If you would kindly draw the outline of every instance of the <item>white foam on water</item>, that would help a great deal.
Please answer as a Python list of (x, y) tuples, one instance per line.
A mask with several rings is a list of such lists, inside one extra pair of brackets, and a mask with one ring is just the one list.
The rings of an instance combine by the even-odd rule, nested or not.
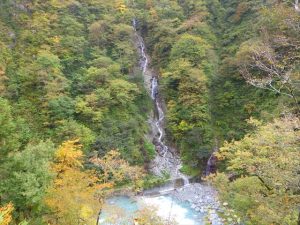
[(159, 196), (157, 197), (143, 197), (142, 200), (143, 203), (148, 206), (153, 206), (157, 211), (157, 215), (166, 220), (173, 219), (180, 225), (197, 225), (196, 218), (192, 219), (187, 208), (185, 208), (177, 203), (176, 201), (172, 200), (172, 198), (165, 196)]

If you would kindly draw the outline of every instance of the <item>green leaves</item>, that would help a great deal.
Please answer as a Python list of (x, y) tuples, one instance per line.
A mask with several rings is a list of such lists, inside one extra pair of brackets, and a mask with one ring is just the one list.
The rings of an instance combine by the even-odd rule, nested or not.
[(50, 69), (54, 71), (61, 68), (60, 61), (60, 59), (55, 55), (47, 51), (42, 51), (40, 52), (39, 53), (36, 62), (40, 69)]
[(229, 205), (238, 211), (241, 217), (245, 220), (246, 224), (269, 224), (273, 222), (280, 224), (287, 218), (293, 216), (293, 213), (297, 211), (297, 206), (300, 200), (299, 193), (299, 177), (297, 174), (300, 168), (299, 163), (300, 158), (299, 151), (299, 130), (295, 129), (299, 124), (299, 119), (292, 116), (288, 116), (284, 118), (265, 125), (259, 125), (255, 133), (248, 135), (241, 140), (230, 143), (226, 143), (217, 154), (218, 158), (226, 161), (227, 168), (227, 172), (235, 177), (231, 183), (221, 174), (214, 179), (217, 186), (221, 190), (220, 194), (222, 199), (229, 202)]
[[(142, 164), (145, 160), (141, 150), (145, 147), (148, 154), (153, 157), (154, 151), (153, 146), (144, 146), (144, 140), (147, 129), (146, 121), (148, 98), (139, 74), (135, 68), (137, 64), (137, 53), (133, 41), (133, 30), (130, 24), (133, 14), (130, 8), (123, 13), (119, 13), (113, 2), (99, 0), (76, 1), (72, 0), (64, 1), (53, 0), (49, 1), (17, 1), (15, 5), (10, 1), (1, 2), (0, 13), (0, 53), (0, 170), (1, 177), (0, 196), (2, 202), (14, 201), (16, 210), (13, 221), (26, 217), (33, 224), (42, 224), (42, 215), (47, 214), (42, 201), (47, 186), (53, 177), (49, 165), (52, 161), (53, 145), (51, 139), (56, 145), (69, 139), (79, 138), (85, 152), (89, 156), (92, 151), (100, 151), (105, 154), (112, 147), (119, 147), (123, 157), (133, 164)], [(82, 213), (87, 216), (89, 210), (83, 208)], [(79, 187), (84, 190), (85, 186)]]
[(49, 141), (41, 142), (35, 145), (34, 144), (30, 144), (22, 151), (12, 154), (7, 160), (3, 166), (6, 170), (4, 179), (0, 187), (3, 199), (13, 201), (16, 207), (25, 211), (27, 210), (39, 208), (45, 193), (45, 191), (49, 184), (52, 178), (52, 174), (50, 170), (50, 162), (52, 161), (54, 154), (54, 145)]
[[(194, 167), (198, 166), (199, 162), (203, 160), (203, 157), (207, 157), (207, 153), (209, 152), (211, 138), (210, 123), (210, 117), (208, 105), (208, 74), (203, 71), (201, 62), (196, 62), (197, 65), (193, 65), (193, 54), (200, 58), (205, 58), (205, 55), (200, 56), (199, 52), (192, 52), (198, 47), (194, 42), (193, 44), (189, 43), (191, 35), (187, 35), (186, 38), (187, 42), (183, 41), (183, 43), (180, 41), (173, 47), (172, 56), (178, 59), (170, 61), (168, 68), (163, 72), (163, 86), (166, 98), (168, 102), (167, 106), (168, 110), (167, 119), (168, 117), (168, 123), (167, 127), (172, 136), (180, 147), (184, 162)], [(182, 44), (180, 48), (178, 43)]]
[(13, 114), (13, 110), (8, 101), (2, 98), (0, 98), (0, 157), (1, 157), (0, 161), (11, 151), (16, 151), (20, 144), (19, 141), (19, 133), (18, 131), (17, 120), (14, 119), (12, 115)]
[(95, 134), (91, 129), (86, 126), (82, 124), (81, 124), (75, 120), (70, 119), (68, 120), (64, 120), (60, 121), (54, 131), (55, 142), (58, 144), (68, 140), (72, 140), (78, 138), (82, 144), (85, 151), (89, 151), (91, 147), (95, 140)]
[(181, 58), (186, 59), (194, 66), (196, 66), (201, 65), (201, 61), (203, 60), (206, 55), (206, 52), (209, 47), (205, 40), (204, 40), (200, 37), (194, 36), (187, 34), (183, 34), (180, 38), (175, 44), (172, 49), (171, 54), (171, 59), (177, 59)]
[(74, 100), (67, 96), (60, 96), (60, 97), (53, 99), (49, 101), (49, 111), (52, 120), (59, 120), (72, 118), (75, 112), (74, 107)]
[(205, 1), (182, 1), (178, 2), (164, 1), (152, 1), (145, 4), (150, 10), (141, 11), (150, 16), (146, 18), (147, 26), (143, 27), (147, 46), (148, 53), (151, 54), (151, 63), (162, 75), (160, 84), (162, 89), (163, 95), (167, 105), (167, 132), (169, 139), (175, 142), (181, 154), (184, 163), (192, 168), (191, 170), (200, 172), (199, 167), (209, 154), (211, 147), (212, 134), (211, 131), (211, 119), (209, 107), (209, 78), (213, 75), (215, 68), (212, 63), (216, 61), (212, 48), (209, 43), (216, 39), (205, 18), (209, 16)]
[(125, 105), (129, 103), (135, 99), (137, 94), (139, 93), (139, 90), (135, 84), (132, 84), (124, 80), (118, 79), (114, 80), (113, 79), (110, 83), (110, 95), (113, 101), (118, 104)]

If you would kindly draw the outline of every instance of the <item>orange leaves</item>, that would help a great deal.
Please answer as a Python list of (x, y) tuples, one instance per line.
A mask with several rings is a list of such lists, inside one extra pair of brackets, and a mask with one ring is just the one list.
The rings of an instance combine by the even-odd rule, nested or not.
[(8, 203), (8, 204), (0, 208), (0, 225), (9, 225), (12, 220), (12, 215), (11, 215), (14, 209), (14, 207), (12, 203)]

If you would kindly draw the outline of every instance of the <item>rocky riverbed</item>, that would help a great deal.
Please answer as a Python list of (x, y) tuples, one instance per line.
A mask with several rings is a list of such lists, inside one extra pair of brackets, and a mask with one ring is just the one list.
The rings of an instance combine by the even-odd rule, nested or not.
[(177, 190), (176, 190), (171, 193), (172, 196), (180, 201), (184, 201), (189, 203), (190, 204), (192, 209), (193, 209), (201, 214), (203, 214), (207, 215), (207, 219), (212, 223), (210, 224), (219, 225), (223, 224), (221, 219), (218, 215), (218, 211), (222, 211), (221, 208), (220, 204), (217, 198), (217, 192), (209, 185), (205, 183), (194, 183), (182, 187)]

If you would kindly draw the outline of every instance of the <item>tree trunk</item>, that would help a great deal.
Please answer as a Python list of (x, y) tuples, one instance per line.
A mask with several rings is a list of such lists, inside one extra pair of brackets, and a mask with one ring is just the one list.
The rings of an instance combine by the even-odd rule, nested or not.
[(100, 210), (97, 217), (96, 225), (99, 225), (100, 216), (102, 212), (102, 210)]
[(295, 10), (298, 12), (300, 12), (299, 4), (299, 0), (295, 0)]

